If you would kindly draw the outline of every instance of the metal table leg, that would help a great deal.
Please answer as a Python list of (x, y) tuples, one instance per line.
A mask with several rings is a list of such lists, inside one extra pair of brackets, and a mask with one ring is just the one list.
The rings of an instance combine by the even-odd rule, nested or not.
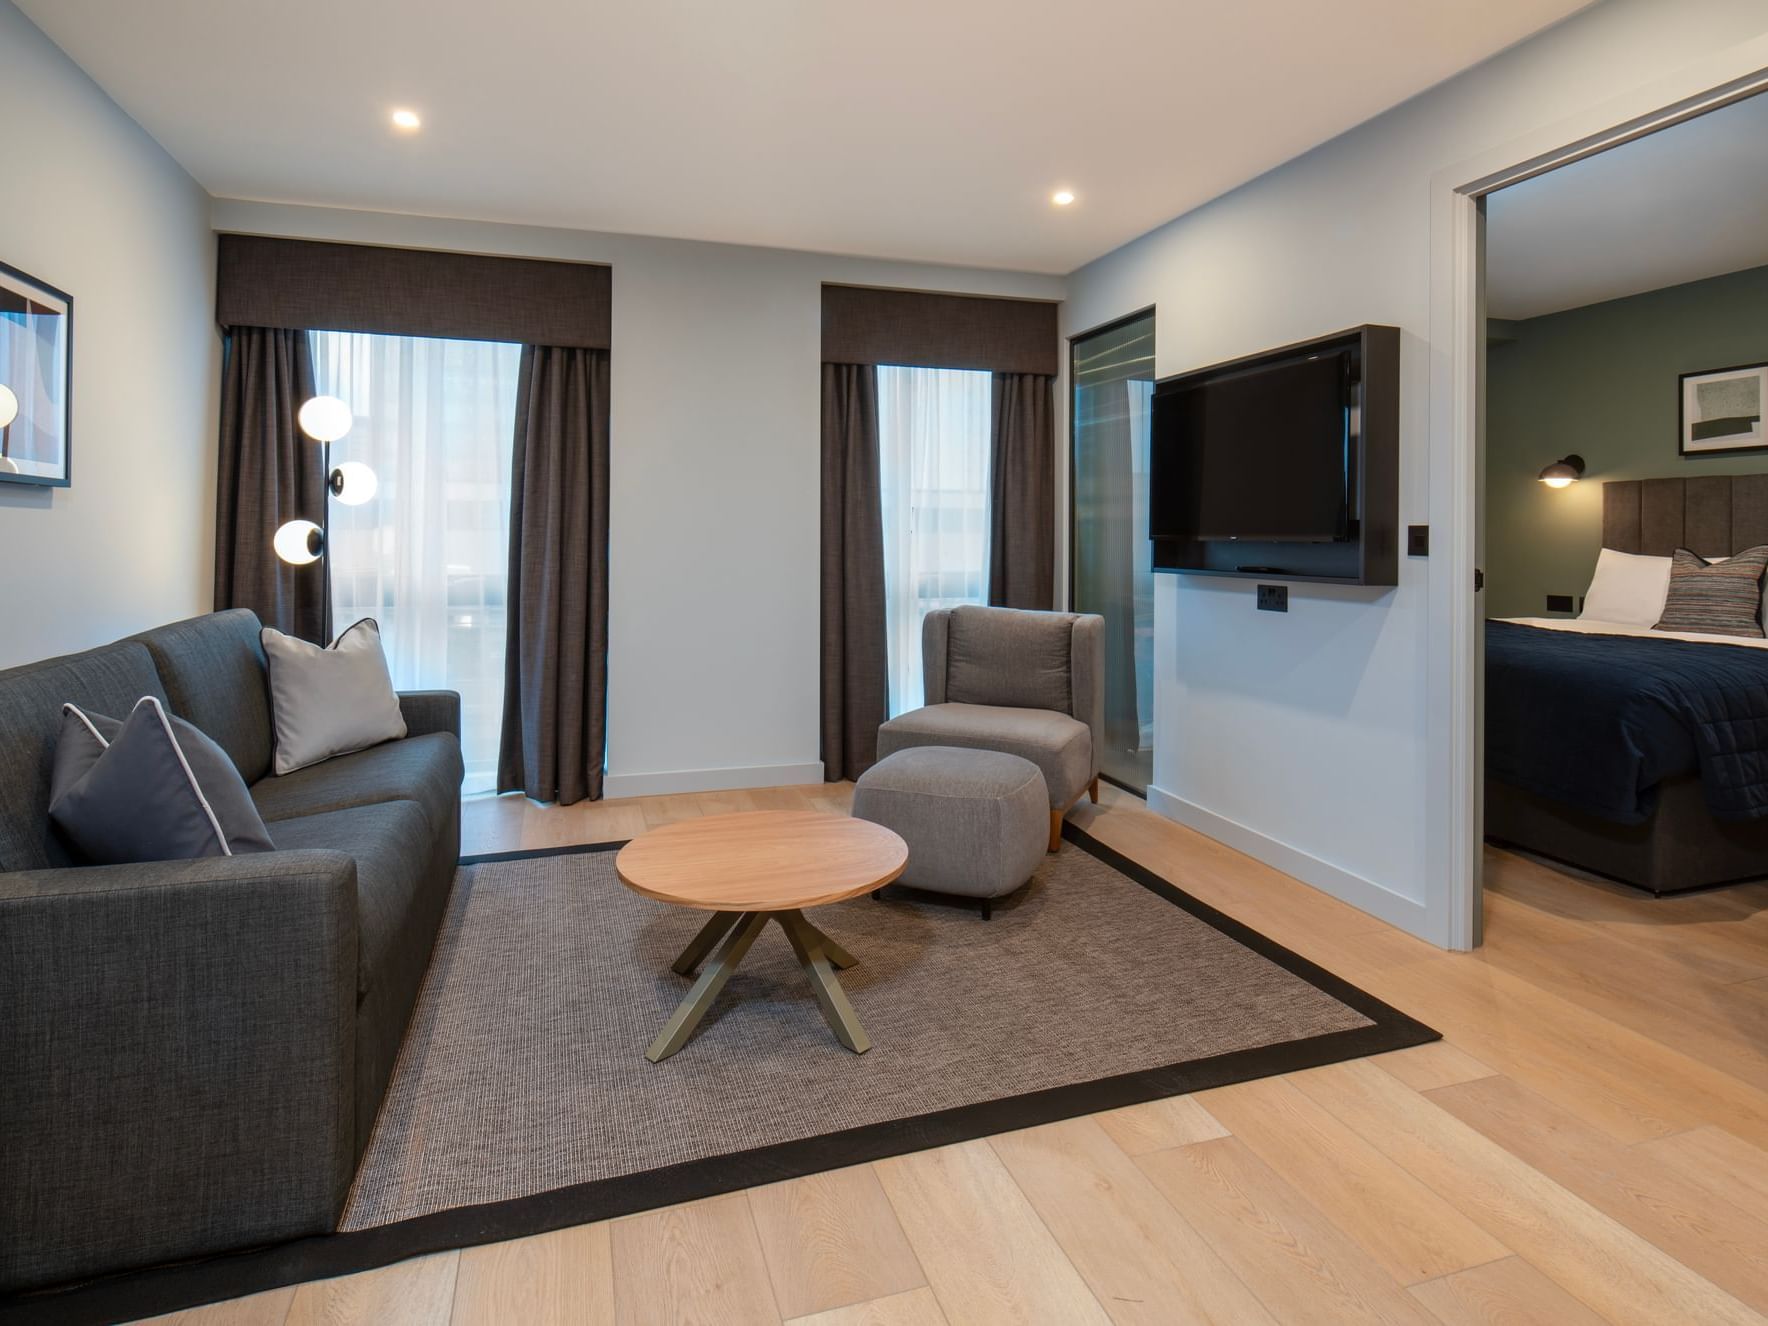
[[(678, 1051), (687, 1041), (769, 919), (769, 913), (744, 913), (736, 917), (714, 959), (701, 974), (647, 1051), (646, 1057), (654, 1064)], [(693, 944), (698, 945), (705, 935), (704, 928)]]
[(672, 970), (680, 975), (690, 976), (722, 937), (740, 918), (742, 914), (734, 912), (716, 912), (708, 920), (692, 941), (686, 946), (672, 966)]
[[(799, 910), (773, 914), (788, 938), (811, 983), (823, 1015), (839, 1041), (852, 1052), (862, 1054), (871, 1048), (871, 1043), (859, 1021), (835, 973), (834, 966), (848, 967), (854, 965), (854, 960), (806, 920)], [(831, 948), (846, 961), (834, 960)]]

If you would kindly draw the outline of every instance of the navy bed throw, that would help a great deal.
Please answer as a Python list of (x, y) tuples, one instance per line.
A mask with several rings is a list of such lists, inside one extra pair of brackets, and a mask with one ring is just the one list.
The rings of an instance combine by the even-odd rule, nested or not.
[(1707, 806), (1718, 819), (1768, 818), (1768, 649), (1626, 636), (1586, 635), (1496, 621), (1486, 624), (1486, 776), (1620, 824), (1642, 823), (1655, 807), (1655, 788), (1663, 779), (1699, 771)]

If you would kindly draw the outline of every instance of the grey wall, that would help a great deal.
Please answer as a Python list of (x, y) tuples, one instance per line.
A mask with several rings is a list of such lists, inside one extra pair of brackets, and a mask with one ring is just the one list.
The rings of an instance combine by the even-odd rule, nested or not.
[[(1437, 280), (1449, 231), (1443, 193), (1484, 173), (1464, 167), (1477, 158), (1496, 170), (1678, 98), (1675, 93), (1638, 106), (1671, 71), (1756, 50), (1768, 28), (1768, 9), (1758, 0), (1608, 0), (1070, 275), (1064, 317), (1070, 334), (1154, 304), (1158, 320), (1156, 371), (1164, 376), (1366, 322), (1402, 328), (1400, 521), (1420, 524), (1455, 505), (1453, 420), (1433, 398), (1433, 373), (1453, 357), (1452, 286)], [(1198, 576), (1156, 576), (1154, 808), (1414, 932), (1444, 943), (1458, 922), (1451, 883), (1457, 868), (1444, 771), (1452, 750), (1447, 684), (1431, 677), (1431, 660), (1450, 627), (1433, 594), (1431, 561), (1402, 557), (1397, 589), (1382, 591), (1296, 585), (1286, 615), (1255, 611), (1253, 583)], [(1149, 169), (1183, 169), (1183, 132), (1153, 142)]]
[(81, 648), (157, 623), (206, 610), (211, 600), (215, 409), (219, 344), (213, 322), (213, 246), (206, 195), (170, 157), (9, 2), (0, 0), (0, 124), (6, 125), (0, 228), (0, 259), (73, 295), (73, 487), (61, 491), (0, 484), (0, 667)]
[[(1581, 595), (1587, 588), (1601, 542), (1601, 483), (1611, 479), (1768, 472), (1768, 454), (1678, 457), (1678, 374), (1768, 361), (1768, 266), (1498, 326), (1487, 350), (1487, 526), (1488, 612), (1495, 616), (1544, 616), (1547, 593)], [(1580, 453), (1589, 465), (1584, 481), (1556, 491), (1535, 481), (1541, 467), (1569, 452)]]
[(604, 262), (612, 267), (610, 616), (608, 796), (820, 781), (818, 713), (821, 282), (825, 281), (1054, 299), (1065, 289), (1061, 278), (845, 258), (808, 253), (609, 234), (217, 200), (213, 220), (223, 230)]

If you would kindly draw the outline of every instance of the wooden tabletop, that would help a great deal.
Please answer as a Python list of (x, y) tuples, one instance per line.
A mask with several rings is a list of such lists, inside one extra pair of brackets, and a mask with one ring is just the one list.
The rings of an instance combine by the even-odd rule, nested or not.
[(786, 911), (817, 906), (858, 896), (897, 879), (907, 863), (907, 846), (898, 835), (882, 826), (841, 814), (804, 811), (756, 811), (699, 818), (666, 825), (634, 839), (616, 854), (616, 871), (625, 886), (664, 903), (716, 911)]

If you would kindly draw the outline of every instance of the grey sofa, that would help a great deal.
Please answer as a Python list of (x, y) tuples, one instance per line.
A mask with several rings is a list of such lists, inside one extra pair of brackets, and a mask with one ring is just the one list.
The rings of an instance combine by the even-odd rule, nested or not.
[(1049, 851), (1059, 850), (1062, 816), (1086, 793), (1098, 800), (1099, 755), (1103, 747), (1103, 618), (1095, 615), (965, 606), (928, 612), (923, 627), (925, 706), (890, 719), (879, 729), (877, 751), (880, 760), (900, 750), (926, 745), (997, 750), (1031, 761), (1044, 775), (1050, 808)]
[[(0, 672), (0, 1292), (28, 1289), (113, 1271), (333, 1231), (377, 1112), (444, 913), (459, 852), (461, 763), (458, 695), (434, 691), (400, 696), (409, 737), (280, 777), (270, 776), (273, 729), (257, 617), (234, 610), (178, 623), (81, 654)], [(153, 695), (220, 743), (245, 777), (278, 851), (236, 857), (97, 867), (74, 866), (47, 821), (50, 768), (64, 702), (123, 717), (142, 695)]]

